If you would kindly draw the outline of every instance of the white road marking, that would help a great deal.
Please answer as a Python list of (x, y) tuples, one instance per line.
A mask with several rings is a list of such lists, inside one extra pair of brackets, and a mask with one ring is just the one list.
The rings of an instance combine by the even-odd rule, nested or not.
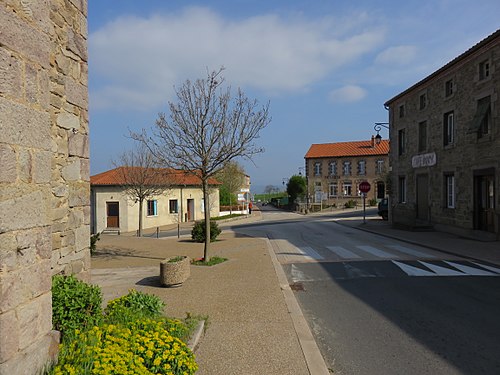
[(320, 260), (324, 258), (320, 255), (313, 249), (310, 247), (307, 246), (303, 247), (297, 248), (299, 252), (305, 256), (316, 260)]
[(292, 263), (291, 272), (292, 283), (311, 281), (315, 281), (309, 277), (297, 267), (293, 264)]
[(498, 268), (482, 264), (473, 262), (471, 262), (481, 267), (489, 270), (497, 274), (500, 274), (500, 268)]
[(420, 261), (418, 262), (430, 269), (440, 276), (466, 276), (468, 275), (462, 272), (453, 270), (448, 268), (435, 265), (427, 262)]
[(499, 274), (497, 274), (487, 271), (473, 267), (449, 261), (443, 261), (446, 263), (459, 270), (468, 274), (468, 275), (481, 276), (500, 276)]
[(360, 256), (340, 246), (326, 246), (327, 248), (341, 258), (350, 259), (362, 258)]
[(360, 246), (355, 246), (363, 251), (364, 251), (381, 258), (393, 258), (396, 256), (376, 248), (372, 246), (364, 245), (358, 245)]
[(434, 256), (424, 253), (420, 251), (403, 246), (399, 245), (388, 245), (387, 247), (406, 254), (418, 257), (425, 258), (435, 258)]
[(411, 276), (440, 276), (430, 271), (428, 271), (403, 263), (393, 260), (391, 261), (396, 265), (404, 272), (408, 275)]

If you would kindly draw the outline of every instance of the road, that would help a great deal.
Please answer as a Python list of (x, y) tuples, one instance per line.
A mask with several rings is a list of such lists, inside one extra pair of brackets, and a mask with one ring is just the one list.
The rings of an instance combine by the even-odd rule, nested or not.
[(234, 225), (233, 230), (253, 236), (268, 237), (293, 289), (328, 366), (334, 374), (342, 375), (415, 374), (500, 374), (500, 273), (500, 269), (483, 262), (458, 257), (350, 228), (336, 223), (333, 215), (303, 216), (264, 208), (262, 221), (245, 225)]

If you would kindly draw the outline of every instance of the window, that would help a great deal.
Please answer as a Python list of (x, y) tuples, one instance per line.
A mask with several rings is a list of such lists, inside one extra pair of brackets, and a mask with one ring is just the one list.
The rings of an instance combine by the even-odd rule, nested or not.
[(400, 176), (398, 180), (398, 191), (399, 195), (398, 198), (399, 203), (405, 203), (406, 201), (406, 177), (402, 177)]
[(351, 181), (345, 181), (343, 184), (343, 195), (346, 196), (351, 196), (352, 194), (352, 185)]
[(427, 95), (428, 94), (424, 93), (420, 95), (419, 100), (419, 109), (422, 110), (426, 108), (427, 104)]
[(445, 113), (444, 116), (443, 124), (444, 136), (444, 144), (445, 146), (450, 145), (454, 143), (454, 114), (452, 110), (451, 112)]
[(382, 174), (384, 171), (384, 160), (377, 160), (376, 163), (376, 174)]
[(366, 175), (366, 161), (362, 160), (364, 161), (358, 161), (358, 175)]
[(314, 165), (314, 175), (317, 176), (321, 176), (321, 164), (320, 162), (316, 162)]
[(491, 100), (490, 96), (488, 96), (479, 100), (478, 101), (477, 108), (475, 116), (473, 120), (473, 124), (477, 127), (478, 137), (481, 138), (482, 136), (490, 133), (491, 121)]
[(452, 95), (454, 90), (454, 84), (452, 79), (451, 79), (445, 82), (445, 97), (448, 97)]
[(331, 183), (329, 186), (329, 197), (336, 197), (338, 194), (338, 187), (337, 183)]
[(479, 80), (483, 80), (488, 78), (490, 75), (490, 65), (489, 60), (486, 60), (479, 63)]
[(399, 155), (403, 155), (405, 152), (405, 146), (406, 142), (405, 129), (400, 129), (398, 132), (398, 153)]
[(178, 213), (178, 200), (176, 199), (174, 200), (169, 200), (169, 211), (171, 214), (176, 213)]
[(445, 175), (445, 187), (446, 207), (449, 208), (455, 208), (455, 179), (453, 174), (447, 174), (449, 175)]
[(148, 200), (147, 203), (147, 216), (157, 216), (157, 200)]
[(403, 104), (399, 106), (399, 118), (403, 118), (405, 115), (405, 108), (404, 104)]
[(347, 176), (350, 175), (351, 175), (351, 162), (349, 161), (344, 161), (343, 164), (343, 175)]
[(424, 121), (419, 123), (418, 130), (419, 134), (418, 143), (418, 151), (421, 152), (426, 150), (427, 148), (427, 123), (428, 122)]
[(335, 161), (333, 161), (329, 163), (329, 175), (332, 176), (336, 176), (337, 174), (337, 162)]

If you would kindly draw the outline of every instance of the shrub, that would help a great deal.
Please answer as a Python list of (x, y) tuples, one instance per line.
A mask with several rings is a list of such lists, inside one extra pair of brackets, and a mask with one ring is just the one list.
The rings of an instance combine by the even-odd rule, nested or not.
[(160, 298), (154, 295), (145, 293), (131, 289), (128, 294), (119, 298), (109, 301), (107, 306), (104, 311), (106, 315), (107, 322), (116, 324), (129, 322), (135, 319), (154, 318), (159, 317), (162, 315), (165, 304)]
[(371, 199), (369, 201), (369, 206), (376, 206), (377, 204), (377, 199), (375, 198)]
[(100, 239), (100, 233), (96, 233), (98, 234), (91, 235), (90, 238), (90, 246), (89, 246), (91, 254), (93, 254), (95, 253), (97, 241), (101, 240)]
[(88, 329), (99, 323), (102, 318), (102, 311), (101, 307), (102, 301), (102, 296), (100, 288), (95, 285), (90, 285), (71, 276), (55, 275), (52, 280), (52, 320), (54, 329), (61, 331), (62, 335), (71, 334), (77, 329)]
[[(204, 243), (206, 239), (205, 232), (205, 221), (199, 221), (194, 224), (191, 234), (194, 241), (200, 243)], [(210, 221), (210, 242), (214, 242), (221, 231), (215, 221)]]
[(86, 373), (111, 375), (116, 374), (193, 374), (198, 368), (191, 350), (178, 338), (174, 336), (168, 331), (164, 321), (146, 319), (133, 322), (125, 326), (106, 324), (85, 332), (78, 332), (76, 339), (61, 349), (58, 363), (50, 372), (55, 375), (64, 374), (81, 374)]
[(344, 205), (345, 208), (352, 208), (356, 207), (357, 203), (356, 201), (351, 199), (352, 200), (347, 201)]

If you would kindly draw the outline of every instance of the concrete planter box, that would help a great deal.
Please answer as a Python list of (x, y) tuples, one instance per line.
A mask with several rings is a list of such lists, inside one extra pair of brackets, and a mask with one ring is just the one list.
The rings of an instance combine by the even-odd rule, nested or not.
[(190, 274), (190, 258), (186, 256), (182, 256), (182, 260), (172, 262), (171, 260), (177, 257), (168, 258), (160, 262), (160, 282), (163, 286), (172, 287), (179, 286), (189, 278)]

